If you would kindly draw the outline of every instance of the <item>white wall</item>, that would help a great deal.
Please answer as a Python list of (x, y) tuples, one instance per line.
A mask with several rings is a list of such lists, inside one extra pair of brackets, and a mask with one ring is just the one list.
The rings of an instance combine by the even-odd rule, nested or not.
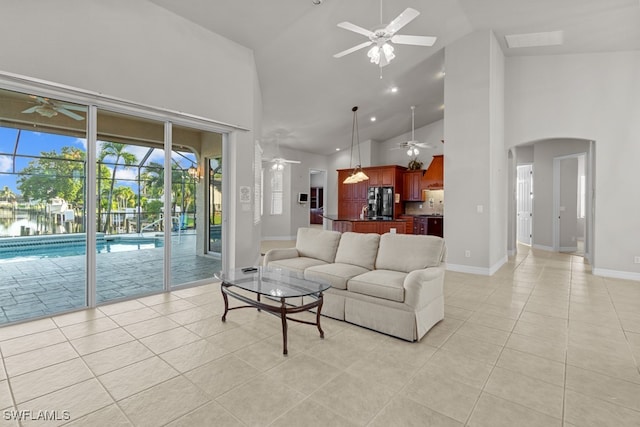
[(637, 184), (640, 180), (638, 161), (640, 154), (640, 86), (638, 79), (640, 72), (640, 51), (626, 52), (542, 56), (508, 57), (506, 63), (506, 145), (512, 146), (533, 141), (554, 138), (577, 138), (595, 141), (596, 152), (595, 205), (594, 274), (640, 279), (640, 264), (633, 264), (634, 256), (640, 256), (638, 240), (629, 236), (640, 228), (640, 191)]
[[(477, 31), (462, 38), (448, 46), (445, 51), (445, 107), (444, 132), (445, 186), (445, 238), (448, 249), (448, 268), (490, 275), (506, 259), (506, 182), (504, 169), (507, 165), (501, 128), (503, 106), (502, 91), (503, 58), (497, 48), (494, 35), (489, 31)], [(465, 257), (465, 251), (470, 251), (470, 257)], [(477, 211), (480, 205), (483, 212)]]
[[(0, 43), (0, 70), (116, 97), (142, 104), (183, 112), (256, 130), (259, 135), (261, 108), (260, 90), (252, 51), (206, 30), (146, 1), (111, 0), (107, 2), (95, 0), (62, 0), (54, 2), (26, 0), (2, 3), (3, 24), (0, 28), (0, 39), (13, 42)], [(229, 170), (233, 176), (226, 176), (233, 190), (225, 196), (225, 202), (232, 212), (230, 227), (233, 251), (228, 257), (237, 265), (251, 264), (257, 260), (259, 228), (253, 225), (252, 213), (236, 209), (236, 188), (240, 185), (253, 186), (252, 161), (238, 161)], [(253, 159), (254, 134), (250, 131), (232, 134), (232, 159)]]
[(505, 57), (495, 37), (492, 32), (489, 37), (490, 49), (489, 94), (489, 138), (490, 156), (489, 160), (490, 168), (489, 185), (490, 197), (488, 205), (489, 209), (490, 255), (489, 259), (490, 275), (507, 261), (507, 239), (508, 211), (507, 198), (508, 194), (507, 179), (507, 151), (504, 144), (504, 91)]

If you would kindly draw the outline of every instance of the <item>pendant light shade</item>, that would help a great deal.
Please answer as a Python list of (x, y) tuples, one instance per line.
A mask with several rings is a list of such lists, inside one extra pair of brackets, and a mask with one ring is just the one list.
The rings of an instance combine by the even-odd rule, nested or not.
[(362, 169), (361, 164), (359, 141), (358, 125), (357, 120), (357, 113), (358, 107), (354, 106), (352, 109), (353, 114), (352, 131), (351, 147), (350, 162), (350, 169), (353, 164), (353, 160), (354, 140), (357, 144), (358, 152), (358, 162), (352, 172), (343, 182), (343, 184), (353, 184), (361, 182), (369, 179)]

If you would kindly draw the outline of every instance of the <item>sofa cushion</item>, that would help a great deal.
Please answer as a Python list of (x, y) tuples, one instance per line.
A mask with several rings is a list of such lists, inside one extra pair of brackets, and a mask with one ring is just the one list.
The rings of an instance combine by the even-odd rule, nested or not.
[(392, 270), (408, 273), (412, 271), (440, 265), (444, 252), (444, 239), (437, 236), (423, 235), (392, 234), (388, 233), (381, 236), (377, 255), (375, 269)]
[(304, 278), (308, 280), (320, 279), (323, 281), (328, 281), (334, 289), (347, 289), (347, 281), (351, 278), (367, 272), (367, 269), (359, 266), (348, 264), (336, 263), (308, 267), (304, 272)]
[(284, 259), (272, 261), (267, 265), (270, 267), (281, 268), (291, 270), (299, 273), (303, 273), (307, 268), (314, 266), (326, 264), (325, 262), (314, 258), (302, 257), (295, 257), (297, 258)]
[(328, 263), (334, 262), (336, 252), (341, 235), (340, 232), (307, 228), (299, 228), (297, 233), (296, 248), (298, 250), (299, 256), (318, 259)]
[(373, 271), (378, 249), (380, 235), (373, 233), (364, 233), (344, 232), (341, 237), (335, 258), (336, 263), (350, 264), (362, 267)]
[(404, 302), (404, 290), (403, 286), (404, 280), (407, 274), (399, 271), (383, 270), (375, 270), (364, 273), (349, 280), (347, 284), (347, 289), (351, 292), (367, 295), (393, 301)]

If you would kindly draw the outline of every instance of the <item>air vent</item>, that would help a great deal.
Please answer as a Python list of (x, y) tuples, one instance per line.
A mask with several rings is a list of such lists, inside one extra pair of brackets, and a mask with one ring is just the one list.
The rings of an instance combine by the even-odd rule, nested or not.
[(563, 45), (563, 31), (552, 31), (550, 32), (546, 32), (522, 34), (504, 35), (509, 48), (537, 47), (544, 46)]

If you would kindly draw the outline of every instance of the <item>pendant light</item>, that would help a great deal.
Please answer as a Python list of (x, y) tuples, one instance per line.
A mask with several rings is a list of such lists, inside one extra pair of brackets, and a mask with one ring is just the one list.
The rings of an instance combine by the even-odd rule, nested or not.
[(353, 164), (353, 160), (354, 140), (357, 144), (358, 152), (358, 162), (352, 172), (343, 182), (343, 184), (353, 184), (361, 182), (369, 179), (362, 169), (361, 164), (360, 150), (359, 143), (359, 137), (357, 119), (357, 113), (358, 107), (354, 106), (352, 109), (353, 114), (352, 131), (351, 145), (350, 164), (350, 169)]

